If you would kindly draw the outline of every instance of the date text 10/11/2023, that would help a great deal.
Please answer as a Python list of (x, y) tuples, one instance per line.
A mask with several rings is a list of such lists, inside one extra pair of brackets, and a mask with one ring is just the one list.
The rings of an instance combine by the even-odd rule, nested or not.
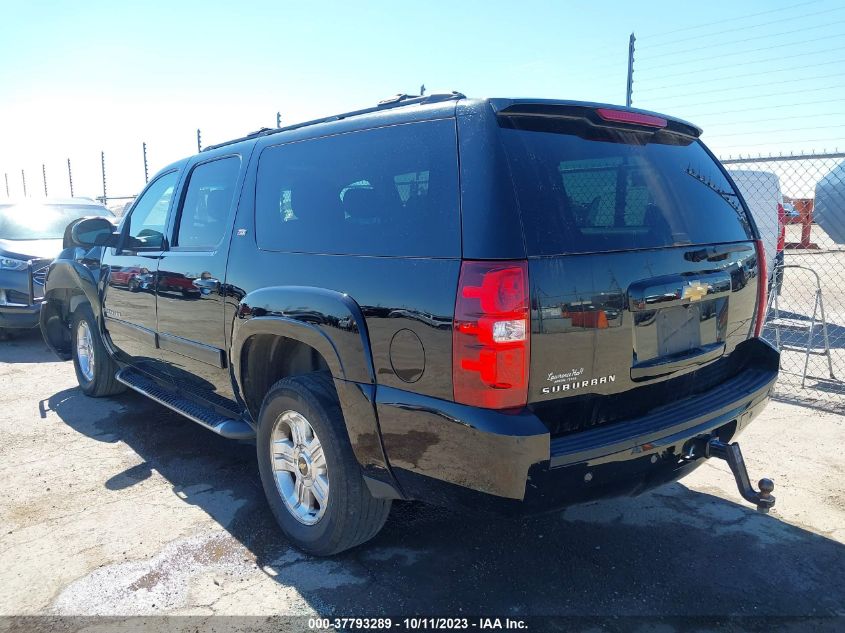
[(481, 630), (528, 630), (528, 625), (524, 620), (508, 618), (440, 618), (434, 617), (404, 618), (397, 620), (390, 618), (310, 618), (308, 624), (310, 630), (341, 630), (345, 631), (358, 630), (466, 630), (474, 629)]

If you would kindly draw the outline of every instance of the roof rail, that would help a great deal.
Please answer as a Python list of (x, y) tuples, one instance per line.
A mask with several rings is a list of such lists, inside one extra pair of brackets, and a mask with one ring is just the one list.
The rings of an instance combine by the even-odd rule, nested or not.
[(411, 105), (421, 105), (465, 98), (465, 94), (455, 91), (448, 93), (437, 93), (421, 96), (398, 94), (378, 102), (377, 106), (347, 112), (307, 121), (280, 128), (262, 128), (245, 136), (202, 148), (202, 153), (243, 141), (310, 126), (322, 123), (331, 122), (393, 108)]

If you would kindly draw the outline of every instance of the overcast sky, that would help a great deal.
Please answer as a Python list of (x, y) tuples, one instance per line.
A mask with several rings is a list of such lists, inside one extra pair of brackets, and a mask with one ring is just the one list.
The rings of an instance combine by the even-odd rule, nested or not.
[(67, 158), (72, 160), (76, 195), (101, 196), (100, 151), (106, 151), (109, 196), (136, 194), (144, 183), (141, 143), (147, 141), (151, 174), (168, 163), (196, 151), (196, 128), (201, 128), (205, 145), (274, 125), (279, 110), (284, 124), (371, 105), (396, 92), (416, 93), (423, 82), (430, 91), (455, 89), (471, 96), (530, 96), (624, 103), (629, 33), (637, 33), (633, 105), (677, 115), (705, 128), (705, 139), (718, 155), (845, 149), (845, 4), (839, 0), (710, 1), (696, 4), (673, 1), (533, 2), (524, 1), (326, 2), (100, 1), (50, 2), (0, 0), (0, 173), (8, 174), (12, 197), (21, 195), (21, 169), (25, 169), (29, 195), (43, 195), (42, 163), (46, 164), (49, 194), (68, 195)]

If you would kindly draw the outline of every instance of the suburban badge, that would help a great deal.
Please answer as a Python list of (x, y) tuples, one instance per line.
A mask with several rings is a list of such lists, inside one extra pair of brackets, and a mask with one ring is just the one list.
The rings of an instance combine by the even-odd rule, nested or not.
[(603, 376), (596, 378), (586, 379), (543, 387), (541, 391), (545, 394), (559, 393), (565, 391), (573, 391), (583, 389), (589, 387), (601, 385), (615, 382), (616, 378), (615, 374)]

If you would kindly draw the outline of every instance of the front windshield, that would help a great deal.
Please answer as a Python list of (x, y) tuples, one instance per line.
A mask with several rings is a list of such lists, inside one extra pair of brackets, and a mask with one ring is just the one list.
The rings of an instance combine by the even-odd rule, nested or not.
[(102, 216), (111, 217), (112, 213), (106, 207), (87, 205), (69, 205), (20, 204), (12, 206), (0, 208), (0, 239), (19, 240), (62, 239), (66, 228), (70, 222), (84, 216)]

